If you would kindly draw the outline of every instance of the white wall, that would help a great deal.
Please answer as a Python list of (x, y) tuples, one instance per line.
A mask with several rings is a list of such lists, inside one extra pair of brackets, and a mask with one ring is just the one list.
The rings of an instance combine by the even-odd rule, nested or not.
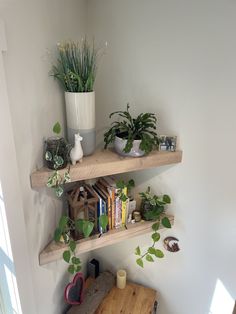
[[(1, 158), (5, 156), (6, 168), (9, 176), (16, 179), (14, 180), (17, 187), (17, 174), (19, 175), (20, 189), (24, 213), (23, 219), (18, 220), (19, 228), (15, 232), (10, 229), (13, 241), (19, 230), (23, 230), (22, 239), (26, 233), (29, 258), (19, 256), (24, 254), (25, 248), (14, 250), (15, 244), (13, 242), (13, 252), (16, 264), (16, 270), (25, 268), (18, 266), (18, 261), (26, 260), (25, 269), (29, 263), (28, 270), (18, 276), (18, 282), (24, 314), (59, 314), (64, 306), (63, 295), (63, 290), (68, 280), (65, 263), (61, 261), (40, 268), (38, 261), (38, 254), (52, 238), (53, 232), (61, 212), (61, 204), (44, 189), (37, 191), (33, 191), (30, 186), (30, 174), (37, 166), (42, 166), (43, 137), (51, 136), (51, 127), (58, 120), (64, 125), (64, 104), (63, 95), (57, 84), (48, 74), (51, 64), (52, 55), (48, 55), (48, 50), (53, 54), (56, 43), (64, 39), (81, 39), (85, 32), (86, 0), (55, 0), (49, 1), (45, 0), (39, 1), (34, 0), (10, 1), (0, 0), (0, 17), (5, 21), (8, 50), (4, 55), (10, 107), (14, 136), (16, 155), (10, 158), (1, 150)], [(9, 144), (11, 141), (12, 129), (6, 129), (0, 133), (2, 137), (9, 138)], [(30, 288), (28, 284), (30, 280), (22, 278), (22, 275), (32, 277), (33, 289), (31, 297), (27, 292)], [(9, 225), (16, 225), (16, 220), (13, 224), (13, 219), (17, 219), (20, 214), (16, 213), (15, 218), (12, 214), (9, 219)], [(18, 166), (18, 174), (15, 168), (9, 163), (16, 158)], [(10, 186), (6, 186), (7, 198), (11, 200)], [(1, 109), (8, 104), (1, 102)], [(86, 254), (82, 259), (86, 262)], [(9, 211), (13, 212), (12, 206)], [(1, 148), (3, 144), (1, 140)]]
[(184, 151), (183, 164), (132, 174), (138, 184), (138, 189), (144, 189), (149, 183), (155, 192), (168, 193), (172, 196), (173, 204), (170, 209), (176, 216), (175, 228), (169, 233), (177, 236), (180, 240), (181, 252), (176, 254), (166, 253), (166, 258), (154, 264), (145, 265), (144, 271), (135, 265), (134, 248), (140, 243), (144, 248), (149, 242), (149, 236), (140, 237), (96, 251), (96, 256), (104, 261), (104, 268), (116, 269), (121, 266), (127, 268), (130, 279), (155, 288), (160, 292), (160, 314), (204, 314), (209, 312), (212, 297), (217, 278), (221, 280), (231, 295), (236, 298), (235, 266), (236, 262), (235, 222), (236, 218), (235, 203), (236, 169), (235, 165), (236, 155), (235, 139), (236, 93), (235, 89), (236, 77), (236, 43), (235, 39), (236, 19), (236, 3), (232, 1), (215, 0), (199, 1), (182, 0), (178, 1), (145, 0), (88, 0), (88, 20), (89, 34), (101, 42), (108, 41), (108, 49), (98, 76), (96, 90), (97, 125), (100, 132), (109, 122), (107, 116), (112, 111), (124, 108), (129, 100), (133, 112), (152, 111), (157, 113), (159, 120), (159, 132), (179, 135), (179, 147)]

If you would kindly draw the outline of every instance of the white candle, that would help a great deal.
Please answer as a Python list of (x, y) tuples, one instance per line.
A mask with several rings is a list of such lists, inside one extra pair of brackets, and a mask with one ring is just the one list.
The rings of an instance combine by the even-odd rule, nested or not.
[(126, 285), (126, 271), (124, 270), (118, 270), (117, 273), (117, 288), (122, 289), (124, 289)]

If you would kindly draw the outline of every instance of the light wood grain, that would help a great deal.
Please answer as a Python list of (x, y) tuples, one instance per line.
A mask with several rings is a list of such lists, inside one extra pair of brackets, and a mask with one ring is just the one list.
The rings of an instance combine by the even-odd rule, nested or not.
[(95, 312), (94, 314), (116, 314), (120, 313), (125, 314), (152, 314), (153, 312), (154, 302), (156, 301), (157, 295), (155, 290), (138, 285), (132, 283), (128, 283), (125, 289), (118, 289), (117, 287), (113, 287), (109, 294), (105, 297), (103, 301)]
[[(123, 157), (115, 153), (111, 150), (103, 150), (99, 149), (92, 156), (84, 157), (82, 163), (78, 163), (74, 166), (70, 166), (70, 174), (72, 182), (94, 178), (115, 174), (123, 173), (145, 169), (171, 164), (180, 163), (182, 159), (182, 152), (180, 151), (173, 152), (159, 151), (153, 151), (148, 155), (143, 157), (137, 158), (127, 157)], [(31, 174), (31, 186), (34, 188), (45, 186), (48, 178), (53, 171), (46, 168), (41, 168), (40, 170), (36, 171)], [(65, 171), (65, 169), (59, 171), (62, 175)]]
[[(127, 229), (123, 227), (118, 229), (114, 229), (104, 234), (99, 238), (98, 235), (90, 237), (89, 238), (80, 240), (77, 244), (76, 251), (76, 255), (93, 250), (110, 245), (144, 234), (151, 232), (151, 227), (153, 222), (142, 221), (138, 223), (132, 224), (128, 224)], [(39, 254), (39, 261), (40, 265), (47, 264), (54, 261), (62, 259), (62, 255), (65, 249), (66, 245), (62, 243), (57, 243), (53, 241)], [(172, 225), (173, 225), (174, 221), (174, 216), (170, 215), (167, 215)]]

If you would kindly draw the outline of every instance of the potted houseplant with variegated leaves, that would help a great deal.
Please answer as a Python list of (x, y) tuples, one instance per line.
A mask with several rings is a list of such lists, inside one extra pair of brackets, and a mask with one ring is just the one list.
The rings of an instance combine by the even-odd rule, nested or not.
[(58, 121), (53, 127), (53, 133), (56, 135), (48, 138), (45, 143), (45, 154), (44, 156), (46, 164), (49, 169), (53, 169), (53, 171), (48, 178), (47, 186), (54, 189), (56, 195), (59, 197), (63, 194), (63, 184), (70, 182), (69, 166), (62, 175), (59, 170), (67, 167), (69, 160), (69, 152), (71, 148), (63, 137), (60, 136), (61, 130), (61, 126)]
[(95, 142), (96, 137), (95, 130), (95, 99), (94, 84), (96, 76), (98, 59), (100, 55), (100, 49), (95, 48), (94, 44), (90, 45), (86, 39), (85, 39), (80, 42), (74, 42), (72, 41), (58, 44), (57, 48), (58, 56), (57, 61), (52, 68), (51, 75), (60, 82), (65, 92), (66, 110), (68, 137), (69, 143), (73, 144), (75, 134), (79, 133), (83, 138), (82, 146), (84, 154), (84, 156), (92, 154), (94, 152), (96, 143)]
[(117, 115), (119, 119), (113, 122), (112, 123), (110, 128), (104, 135), (105, 149), (109, 146), (107, 145), (114, 143), (114, 148), (117, 153), (124, 156), (139, 157), (145, 155), (149, 153), (153, 150), (158, 148), (158, 138), (156, 130), (157, 119), (155, 113), (143, 113), (139, 114), (136, 118), (132, 117), (129, 110), (129, 104), (127, 104), (127, 109), (124, 111), (117, 111), (110, 114), (110, 118), (115, 115)]

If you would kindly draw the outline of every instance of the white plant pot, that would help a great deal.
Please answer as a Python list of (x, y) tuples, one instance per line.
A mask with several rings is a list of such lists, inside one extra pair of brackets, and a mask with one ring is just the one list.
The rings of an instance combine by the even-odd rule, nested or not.
[(141, 140), (135, 140), (133, 141), (133, 145), (130, 152), (128, 153), (126, 153), (122, 150), (125, 148), (127, 141), (127, 140), (121, 138), (117, 136), (115, 138), (114, 144), (114, 148), (117, 153), (123, 156), (138, 157), (140, 157), (144, 155), (146, 153), (140, 149), (139, 146), (141, 142)]
[(95, 92), (77, 93), (69, 92), (65, 92), (66, 111), (67, 123), (68, 139), (69, 143), (74, 144), (74, 134), (79, 133), (83, 138), (82, 142), (81, 142), (83, 150), (84, 156), (90, 155), (94, 152), (96, 145), (95, 119)]

